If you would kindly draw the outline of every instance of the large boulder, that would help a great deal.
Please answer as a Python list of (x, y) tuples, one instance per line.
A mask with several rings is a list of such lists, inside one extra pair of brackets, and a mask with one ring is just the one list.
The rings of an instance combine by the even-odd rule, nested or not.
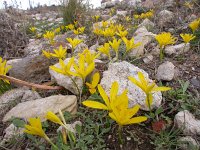
[(49, 69), (50, 61), (48, 61), (44, 56), (38, 55), (40, 56), (28, 57), (27, 57), (20, 59), (8, 61), (8, 64), (12, 65), (12, 67), (10, 71), (9, 70), (9, 75), (18, 79), (24, 80), (25, 81), (37, 83), (41, 83), (42, 82), (50, 79), (50, 75), (48, 71)]
[[(128, 78), (130, 76), (134, 77), (134, 78), (138, 79), (138, 72), (142, 72), (144, 75), (149, 81), (149, 82), (153, 82), (149, 77), (147, 73), (143, 70), (125, 61), (122, 62), (119, 62), (110, 64), (108, 70), (103, 72), (103, 77), (100, 83), (107, 93), (109, 94), (110, 90), (110, 88), (113, 82), (116, 81), (119, 83), (119, 90), (118, 94), (120, 94), (126, 89), (128, 89), (129, 105), (129, 107), (133, 107), (134, 105), (139, 104), (143, 110), (148, 110), (148, 108), (145, 103), (146, 94), (137, 86), (131, 82)], [(153, 103), (151, 107), (154, 108), (159, 107), (161, 104), (162, 96), (161, 92), (155, 92), (153, 95)]]
[(47, 111), (51, 111), (55, 113), (55, 114), (59, 112), (59, 110), (71, 112), (69, 113), (76, 113), (77, 107), (77, 100), (76, 96), (72, 95), (62, 96), (64, 95), (55, 95), (53, 96), (52, 96), (35, 100), (31, 101), (24, 102), (20, 103), (9, 111), (4, 117), (3, 120), (3, 122), (9, 121), (12, 117), (19, 118), (23, 119), (28, 120), (29, 118), (40, 117), (42, 121), (46, 120), (45, 116)]
[(35, 91), (28, 90), (23, 88), (18, 88), (20, 89), (15, 89), (8, 91), (2, 95), (0, 97), (0, 116), (1, 116), (7, 112), (13, 107), (17, 105), (18, 103), (28, 101), (37, 99), (41, 98), (39, 94)]

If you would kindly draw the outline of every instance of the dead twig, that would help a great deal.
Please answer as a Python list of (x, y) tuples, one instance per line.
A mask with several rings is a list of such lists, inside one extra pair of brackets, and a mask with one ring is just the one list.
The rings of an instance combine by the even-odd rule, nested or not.
[(11, 82), (16, 83), (16, 84), (25, 86), (37, 89), (48, 90), (60, 90), (64, 88), (60, 86), (53, 86), (43, 85), (32, 83), (17, 79), (12, 77), (1, 75), (0, 74), (0, 79), (5, 79), (10, 81)]

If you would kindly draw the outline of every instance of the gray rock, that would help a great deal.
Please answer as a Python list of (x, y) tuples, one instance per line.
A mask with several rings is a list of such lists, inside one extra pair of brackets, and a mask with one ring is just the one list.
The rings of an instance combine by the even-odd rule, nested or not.
[[(129, 105), (129, 107), (133, 107), (134, 105), (139, 104), (143, 110), (148, 110), (148, 108), (145, 103), (145, 98), (146, 96), (144, 92), (137, 86), (132, 83), (128, 78), (129, 76), (136, 77), (134, 78), (138, 79), (138, 72), (142, 72), (144, 75), (149, 81), (149, 82), (153, 82), (150, 78), (149, 80), (148, 74), (143, 70), (125, 61), (121, 62), (110, 64), (108, 70), (103, 72), (103, 77), (100, 83), (107, 93), (109, 94), (110, 88), (113, 82), (117, 81), (119, 84), (119, 90), (118, 94), (120, 94), (126, 89), (128, 89)], [(161, 104), (162, 96), (161, 92), (155, 92), (153, 95), (153, 101), (152, 108), (159, 107)]]
[(113, 1), (107, 1), (109, 2), (102, 3), (101, 6), (102, 9), (111, 8), (115, 6), (115, 2)]
[(184, 44), (186, 43), (182, 43), (177, 45), (167, 46), (165, 49), (165, 53), (168, 55), (174, 55), (172, 54), (177, 55), (178, 55), (188, 52), (190, 49), (190, 43)]
[(141, 2), (141, 0), (125, 0), (125, 1), (129, 7), (133, 7), (140, 6)]
[(17, 139), (17, 137), (21, 136), (21, 134), (22, 136), (24, 132), (22, 131), (25, 129), (21, 128), (17, 128), (14, 124), (11, 124), (11, 125), (7, 127), (4, 131), (5, 134), (2, 141), (1, 140), (0, 145), (4, 145), (4, 144), (14, 137)]
[(149, 64), (153, 59), (153, 55), (147, 55), (143, 60), (145, 64)]
[(162, 10), (158, 15), (158, 25), (161, 27), (165, 27), (169, 25), (169, 24), (173, 22), (174, 18), (174, 16), (173, 12), (166, 10)]
[(78, 45), (77, 46), (75, 49), (74, 53), (76, 54), (81, 53), (86, 49), (88, 49), (88, 47), (85, 43), (81, 43)]
[(29, 101), (41, 98), (39, 94), (37, 92), (29, 90), (22, 88), (18, 88), (20, 89), (15, 89), (8, 91), (2, 95), (0, 97), (0, 116), (1, 116), (7, 112), (13, 107), (17, 105), (18, 103), (22, 102)]
[(165, 62), (159, 66), (157, 71), (156, 78), (159, 80), (170, 81), (174, 78), (175, 72), (175, 66), (173, 65), (174, 64), (168, 61)]
[(186, 135), (200, 135), (200, 120), (195, 119), (195, 117), (187, 110), (183, 110), (185, 111), (182, 111), (176, 114), (175, 117), (174, 121), (177, 127), (183, 130), (183, 133)]
[(153, 40), (155, 35), (152, 33), (147, 31), (147, 29), (143, 26), (139, 28), (138, 28), (134, 34), (134, 40), (135, 40), (134, 42), (136, 43), (141, 42), (141, 45), (132, 50), (129, 54), (130, 57), (141, 56), (144, 54), (144, 50), (145, 46), (146, 46)]
[(101, 17), (103, 20), (107, 20), (111, 18), (110, 15), (101, 15)]
[(76, 96), (72, 95), (62, 96), (64, 95), (55, 95), (53, 96), (52, 96), (44, 98), (31, 101), (24, 102), (20, 103), (9, 111), (4, 117), (3, 120), (3, 122), (9, 121), (12, 117), (19, 118), (27, 120), (27, 119), (36, 117), (40, 117), (42, 121), (46, 120), (45, 116), (47, 111), (51, 111), (55, 113), (55, 114), (59, 112), (59, 110), (71, 112), (69, 113), (76, 113), (77, 107), (77, 100)]
[[(50, 69), (49, 68), (49, 72), (51, 76), (51, 79), (56, 81), (58, 85), (62, 86), (71, 92), (76, 95), (78, 95), (78, 91), (72, 80), (67, 76), (65, 76)], [(83, 83), (82, 84), (82, 79), (78, 77), (72, 77), (78, 86), (79, 89), (82, 89)], [(63, 61), (67, 64), (69, 62), (70, 58), (68, 58)], [(54, 66), (59, 68), (60, 66), (60, 64), (58, 63), (54, 65)]]
[(50, 74), (48, 73), (50, 62), (42, 56), (40, 54), (39, 56), (29, 57), (23, 58), (19, 60), (20, 59), (14, 60), (16, 61), (12, 60), (14, 62), (10, 63), (12, 64), (12, 67), (10, 71), (9, 70), (9, 75), (18, 79), (19, 79), (30, 82), (36, 83), (40, 83), (43, 81), (49, 80), (50, 76)]
[(121, 11), (117, 10), (116, 14), (122, 16), (126, 17), (126, 16), (128, 12), (126, 11)]
[(181, 150), (190, 150), (188, 149), (194, 150), (198, 150), (200, 146), (199, 145), (197, 141), (191, 137), (189, 136), (185, 136), (187, 137), (182, 137), (178, 140), (181, 142), (180, 148), (181, 146)]
[(146, 19), (142, 21), (142, 23), (138, 25), (138, 27), (142, 27), (143, 26), (147, 28), (149, 30), (154, 28), (155, 24), (147, 18)]

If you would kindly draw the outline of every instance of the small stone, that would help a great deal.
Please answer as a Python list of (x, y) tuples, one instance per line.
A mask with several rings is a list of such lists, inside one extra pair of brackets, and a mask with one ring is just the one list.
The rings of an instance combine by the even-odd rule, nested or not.
[(143, 60), (145, 64), (149, 64), (153, 59), (153, 55), (147, 55)]
[(181, 150), (187, 150), (191, 149), (191, 145), (190, 147), (191, 144), (193, 149), (194, 147), (194, 150), (195, 150), (199, 149), (199, 145), (196, 140), (189, 136), (185, 136), (187, 137), (182, 137), (178, 140), (181, 142), (180, 146)]
[(200, 89), (200, 80), (199, 80), (195, 77), (194, 76), (191, 80), (191, 83), (195, 88)]
[(86, 49), (88, 49), (88, 47), (85, 43), (81, 43), (78, 45), (77, 46), (74, 51), (74, 54), (78, 54), (81, 53)]
[(161, 64), (158, 68), (156, 76), (157, 80), (170, 81), (174, 78), (175, 72), (175, 66), (173, 65), (174, 64), (168, 61), (164, 62), (166, 63)]
[(187, 110), (183, 110), (185, 111), (182, 111), (176, 114), (175, 117), (174, 121), (176, 125), (179, 129), (182, 129), (184, 134), (187, 135), (200, 135), (200, 120), (195, 119), (195, 117)]
[(13, 108), (4, 116), (3, 121), (4, 122), (9, 121), (12, 117), (17, 118), (28, 120), (29, 118), (40, 117), (41, 120), (44, 121), (46, 120), (45, 116), (47, 111), (51, 111), (56, 114), (57, 112), (58, 114), (59, 110), (63, 111), (67, 111), (71, 113), (76, 113), (77, 107), (77, 100), (76, 96), (72, 95), (62, 96), (64, 95), (56, 95), (52, 96), (44, 98), (31, 101), (24, 102), (20, 103)]
[(18, 128), (13, 124), (11, 124), (11, 125), (7, 127), (4, 131), (5, 134), (2, 141), (1, 140), (0, 145), (3, 145), (7, 142), (14, 137), (18, 138), (16, 137), (19, 136), (23, 135), (24, 128)]
[(126, 17), (126, 16), (128, 12), (126, 11), (119, 11), (117, 10), (116, 14), (122, 16)]
[(158, 25), (161, 27), (165, 27), (168, 26), (171, 22), (172, 24), (173, 18), (174, 20), (174, 16), (173, 12), (166, 10), (162, 10), (158, 15)]
[(138, 27), (142, 27), (143, 26), (147, 28), (149, 30), (154, 28), (155, 24), (152, 22), (147, 18), (145, 20), (144, 19), (142, 23), (138, 25)]
[(190, 49), (190, 43), (184, 44), (186, 43), (182, 43), (177, 45), (167, 46), (165, 49), (165, 54), (170, 55), (174, 55), (172, 54), (178, 55), (188, 52)]

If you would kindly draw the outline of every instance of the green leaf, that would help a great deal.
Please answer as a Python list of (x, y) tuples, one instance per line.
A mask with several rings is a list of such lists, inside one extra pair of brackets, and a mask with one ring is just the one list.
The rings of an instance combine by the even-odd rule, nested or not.
[(17, 127), (24, 128), (24, 126), (26, 123), (22, 120), (18, 118), (14, 118), (12, 121), (13, 124)]
[(156, 110), (155, 115), (158, 115), (164, 111), (162, 107), (160, 107)]

